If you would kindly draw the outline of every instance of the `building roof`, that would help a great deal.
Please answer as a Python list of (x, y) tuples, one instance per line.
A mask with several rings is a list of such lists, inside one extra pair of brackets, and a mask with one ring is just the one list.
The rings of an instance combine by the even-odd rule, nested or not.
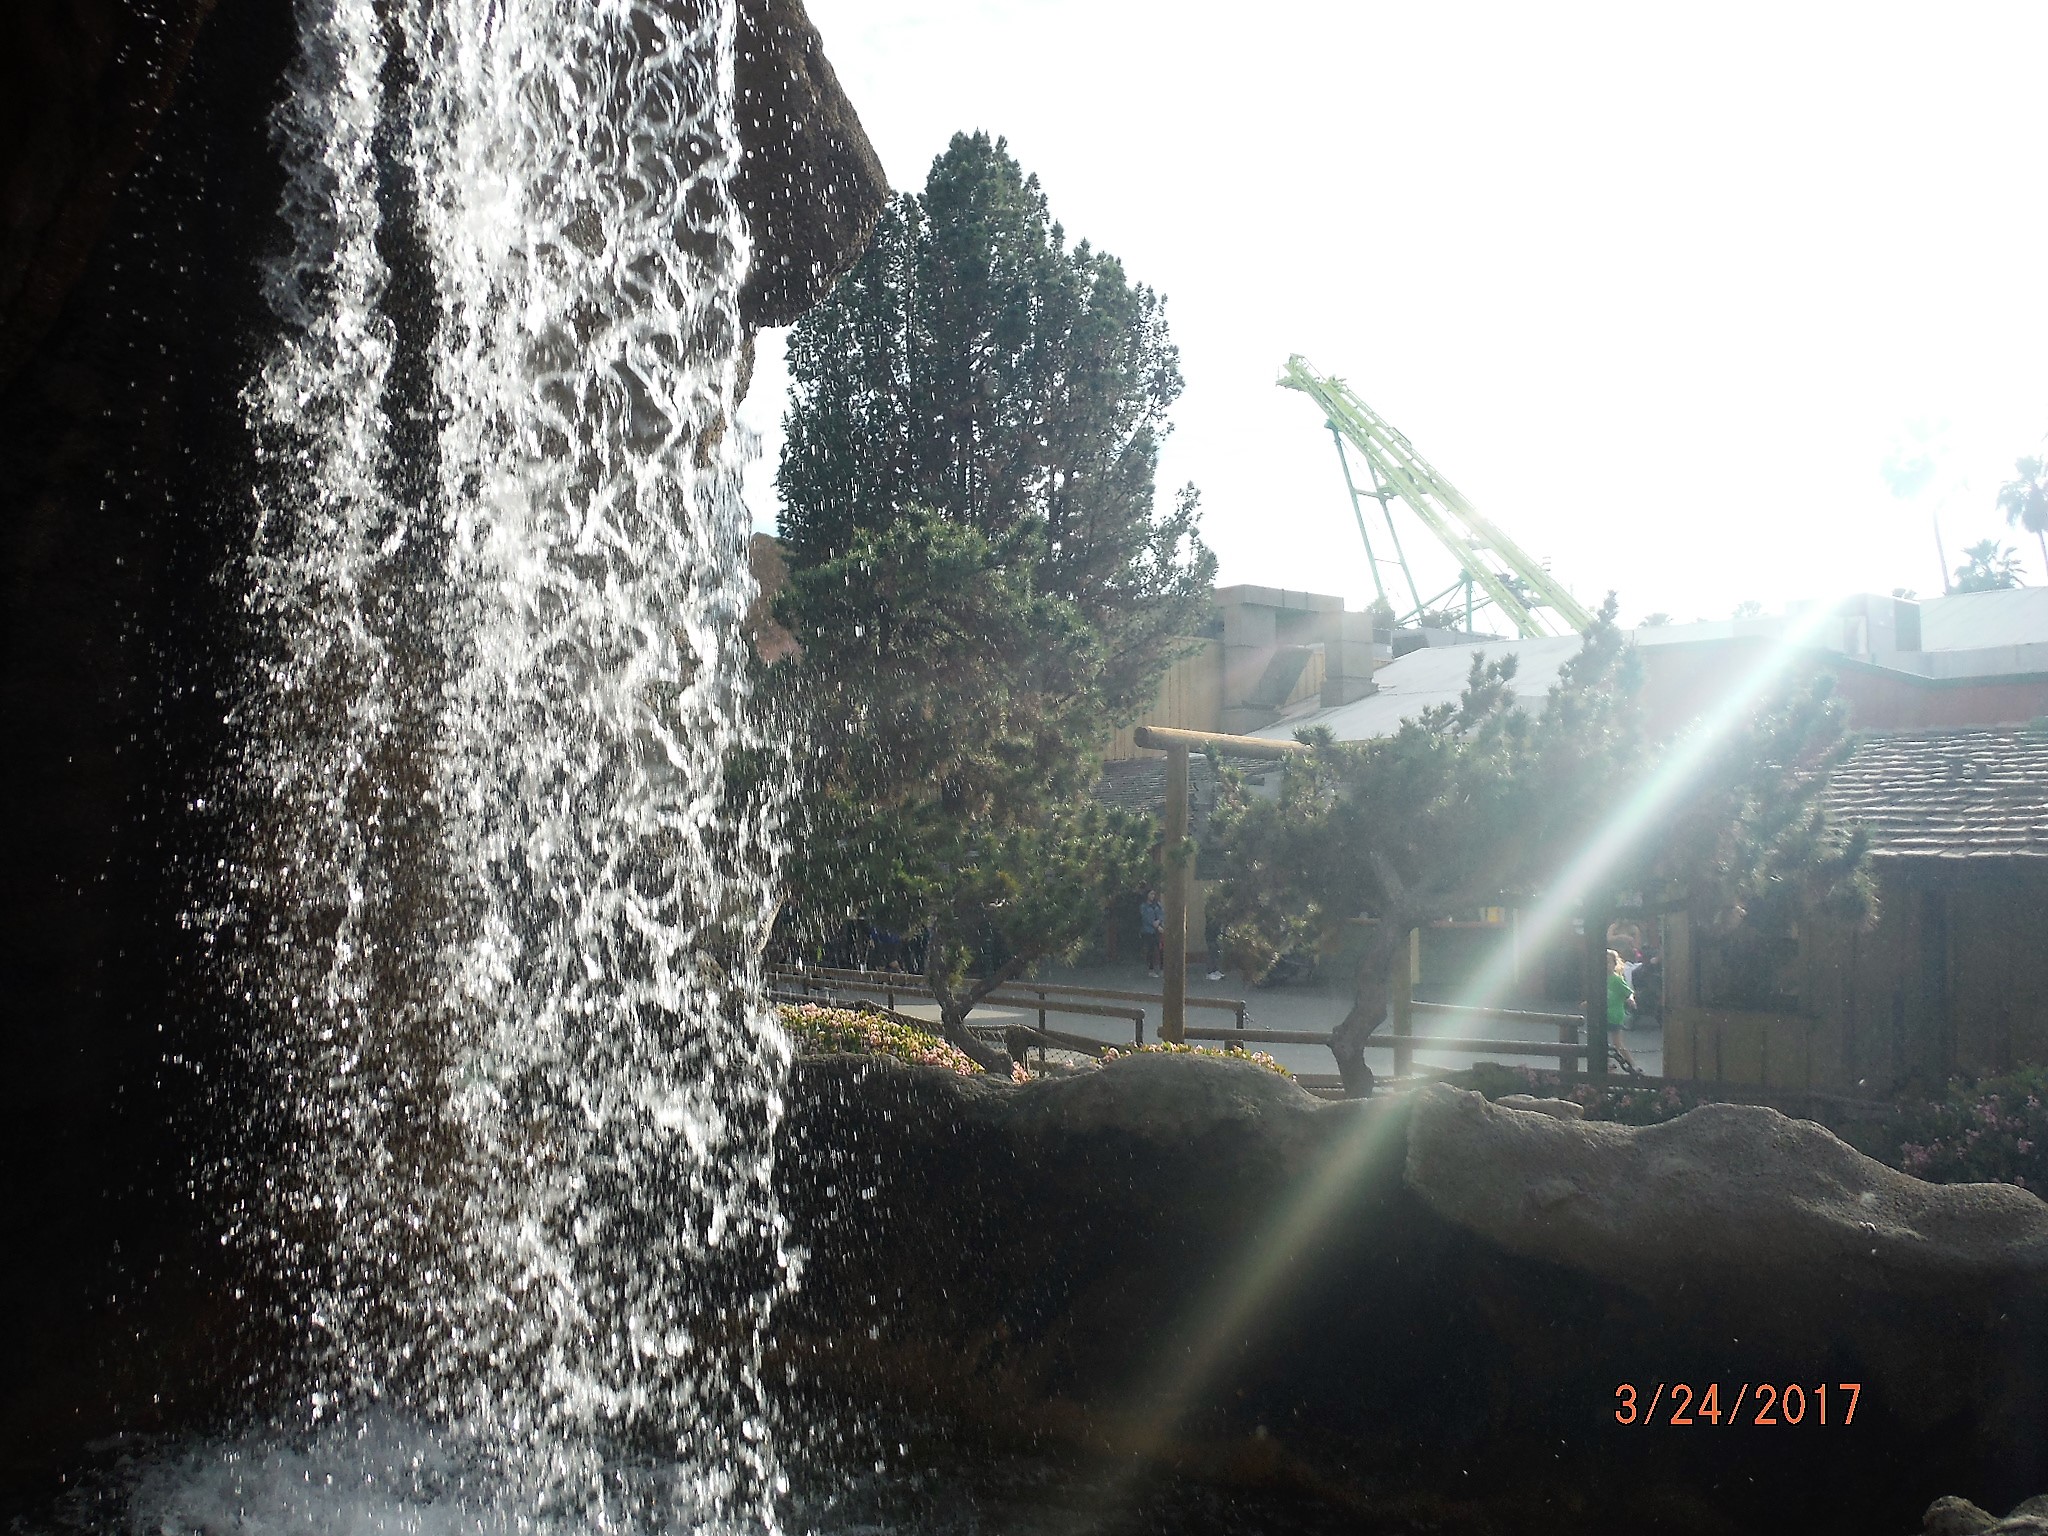
[(1267, 739), (1292, 740), (1299, 729), (1327, 726), (1338, 740), (1362, 740), (1396, 734), (1402, 721), (1433, 705), (1456, 702), (1465, 686), (1475, 652), (1489, 661), (1511, 653), (1519, 659), (1513, 689), (1517, 700), (1538, 714), (1565, 661), (1582, 649), (1580, 635), (1466, 644), (1416, 649), (1372, 673), (1375, 692), (1357, 701), (1280, 720), (1249, 733)]
[(1987, 592), (1949, 595), (1920, 602), (1921, 649), (1932, 652), (1980, 650), (2048, 642), (2048, 587), (2022, 587)]
[(1844, 822), (1861, 825), (1869, 834), (1874, 854), (1894, 857), (1955, 858), (2048, 858), (2048, 730), (2026, 726), (1932, 730), (1864, 738), (1831, 777), (1826, 801), (1830, 814)]

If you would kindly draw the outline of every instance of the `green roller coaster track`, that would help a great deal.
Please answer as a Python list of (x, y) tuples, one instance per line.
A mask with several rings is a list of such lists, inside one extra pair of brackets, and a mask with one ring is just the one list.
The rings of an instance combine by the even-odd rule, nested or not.
[[(1395, 553), (1392, 562), (1405, 578), (1412, 609), (1397, 615), (1397, 622), (1412, 622), (1463, 588), (1468, 622), (1475, 607), (1489, 600), (1513, 621), (1519, 636), (1532, 639), (1552, 632), (1549, 623), (1557, 623), (1564, 632), (1581, 632), (1593, 618), (1551, 574), (1480, 513), (1414, 450), (1409, 442), (1353, 394), (1343, 380), (1321, 375), (1299, 354), (1289, 357), (1278, 383), (1309, 395), (1321, 407), (1337, 447), (1345, 481), (1378, 594), (1391, 605), (1361, 506), (1365, 498), (1377, 501)], [(1396, 497), (1403, 502), (1462, 567), (1459, 580), (1435, 598), (1423, 599), (1398, 538), (1390, 504)], [(1373, 483), (1368, 491), (1357, 487), (1345, 449), (1347, 441), (1364, 459)], [(1474, 585), (1486, 594), (1475, 602)]]

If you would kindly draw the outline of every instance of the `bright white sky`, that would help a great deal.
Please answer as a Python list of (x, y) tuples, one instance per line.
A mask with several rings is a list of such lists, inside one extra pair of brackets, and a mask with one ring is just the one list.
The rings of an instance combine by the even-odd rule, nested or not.
[[(1372, 590), (1329, 438), (1311, 401), (1272, 382), (1290, 351), (1344, 378), (1446, 477), (1585, 599), (1618, 589), (1625, 619), (1662, 609), (1683, 620), (1846, 590), (1941, 589), (1929, 517), (1937, 500), (1951, 566), (1965, 543), (1997, 534), (2018, 544), (2028, 584), (2043, 582), (2036, 542), (2003, 529), (1995, 489), (2048, 429), (2048, 227), (2040, 66), (2048, 56), (2048, 4), (1555, 5), (1269, 1), (1250, 10), (1132, 0), (813, 0), (808, 9), (895, 186), (915, 190), (955, 129), (1000, 133), (1045, 188), (1054, 216), (1165, 294), (1186, 380), (1159, 486), (1198, 483), (1222, 580), (1341, 592), (1360, 607)], [(772, 332), (744, 415), (768, 440), (747, 487), (758, 525), (771, 527), (786, 373)], [(1895, 498), (1881, 472), (1902, 432), (1935, 442), (1940, 472), (1916, 499)]]

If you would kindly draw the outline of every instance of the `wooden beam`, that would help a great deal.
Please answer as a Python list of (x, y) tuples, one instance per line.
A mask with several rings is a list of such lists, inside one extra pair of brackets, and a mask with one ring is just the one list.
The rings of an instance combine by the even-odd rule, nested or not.
[(1189, 746), (1176, 741), (1167, 745), (1166, 799), (1162, 873), (1164, 885), (1163, 976), (1160, 1039), (1167, 1043), (1182, 1043), (1185, 1038), (1185, 1009), (1187, 940), (1186, 929), (1191, 863), (1184, 855), (1189, 816)]
[(1254, 757), (1277, 758), (1306, 754), (1312, 749), (1299, 742), (1141, 725), (1133, 732), (1137, 747), (1155, 750), (1207, 751), (1213, 749), (1228, 755)]
[(1607, 979), (1609, 974), (1607, 932), (1611, 919), (1604, 910), (1589, 910), (1584, 917), (1585, 945), (1582, 967), (1586, 990), (1585, 1017), (1589, 1075), (1596, 1083), (1606, 1081), (1608, 1066), (1608, 1018)]
[(1408, 932), (1404, 955), (1396, 959), (1391, 989), (1390, 1006), (1391, 1034), (1393, 1038), (1395, 1077), (1407, 1077), (1412, 1069), (1413, 993), (1420, 971), (1420, 930), (1412, 927)]

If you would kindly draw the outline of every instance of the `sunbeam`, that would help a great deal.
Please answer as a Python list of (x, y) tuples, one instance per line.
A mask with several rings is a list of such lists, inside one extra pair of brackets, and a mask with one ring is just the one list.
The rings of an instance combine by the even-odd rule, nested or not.
[[(1826, 599), (1797, 614), (1751, 665), (1735, 675), (1704, 712), (1657, 758), (1654, 765), (1531, 905), (1519, 909), (1520, 947), (1539, 947), (1553, 940), (1631, 847), (1684, 799), (1715, 749), (1782, 684), (1798, 660), (1815, 652), (1817, 636), (1840, 619), (1839, 602)], [(1474, 1007), (1499, 1006), (1515, 983), (1516, 949), (1500, 945), (1487, 955), (1470, 979), (1460, 1001)]]

